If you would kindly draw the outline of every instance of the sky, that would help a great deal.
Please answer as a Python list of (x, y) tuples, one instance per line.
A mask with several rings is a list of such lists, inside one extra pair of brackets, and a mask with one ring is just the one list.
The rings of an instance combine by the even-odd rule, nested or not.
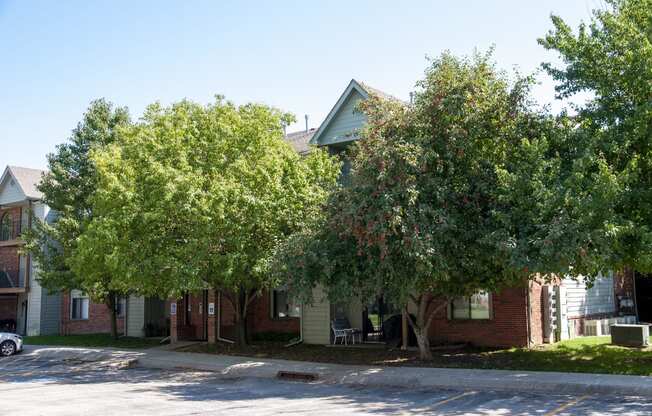
[[(310, 127), (318, 127), (352, 78), (406, 100), (427, 66), (427, 56), (436, 56), (446, 50), (463, 56), (495, 46), (495, 60), (502, 69), (518, 68), (523, 74), (536, 71), (542, 62), (559, 59), (536, 43), (551, 28), (550, 13), (558, 14), (573, 26), (589, 19), (591, 9), (603, 6), (601, 0), (565, 0), (351, 1), (107, 1), (56, 1), (0, 0), (0, 169), (7, 165), (47, 168), (46, 155), (67, 139), (92, 99), (104, 97), (118, 105), (128, 107), (134, 120), (141, 116), (146, 106), (157, 101), (168, 104), (185, 98), (208, 104), (217, 93), (238, 104), (259, 101), (296, 114), (298, 122), (287, 131), (304, 129), (304, 115), (308, 113)], [(554, 101), (554, 83), (542, 73), (534, 95), (541, 104)]]

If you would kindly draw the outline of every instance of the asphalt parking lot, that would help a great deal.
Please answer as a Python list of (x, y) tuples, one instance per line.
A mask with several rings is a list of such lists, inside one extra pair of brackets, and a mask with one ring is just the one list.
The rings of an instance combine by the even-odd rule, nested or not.
[(652, 398), (604, 396), (582, 396), (458, 390), (414, 391), (277, 381), (260, 379), (226, 379), (209, 372), (169, 371), (135, 368), (121, 369), (112, 361), (50, 359), (19, 355), (0, 359), (0, 394), (3, 414), (28, 415), (228, 415), (330, 415), (334, 414), (359, 415), (652, 415)]

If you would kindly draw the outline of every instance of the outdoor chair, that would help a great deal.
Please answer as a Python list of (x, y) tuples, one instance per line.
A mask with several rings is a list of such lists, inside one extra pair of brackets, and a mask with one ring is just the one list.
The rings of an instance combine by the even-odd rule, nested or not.
[(353, 328), (347, 318), (335, 318), (331, 323), (331, 327), (333, 332), (334, 338), (334, 344), (338, 344), (338, 338), (344, 345), (348, 345), (349, 340), (351, 340), (352, 344), (355, 344), (356, 335), (360, 336), (361, 330)]

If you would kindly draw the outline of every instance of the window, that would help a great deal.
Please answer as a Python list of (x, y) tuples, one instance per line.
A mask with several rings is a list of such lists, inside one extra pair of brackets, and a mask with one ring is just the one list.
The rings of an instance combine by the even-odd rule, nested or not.
[(300, 316), (300, 307), (292, 302), (288, 294), (287, 290), (283, 288), (279, 288), (271, 291), (270, 295), (272, 319), (280, 319)]
[(5, 213), (0, 222), (0, 241), (7, 241), (13, 239), (13, 220), (11, 214)]
[(454, 299), (451, 303), (451, 311), (450, 315), (452, 319), (491, 319), (491, 309), (490, 294), (486, 292), (479, 292), (469, 297), (462, 297)]
[(71, 320), (87, 320), (89, 317), (89, 298), (79, 291), (71, 291)]

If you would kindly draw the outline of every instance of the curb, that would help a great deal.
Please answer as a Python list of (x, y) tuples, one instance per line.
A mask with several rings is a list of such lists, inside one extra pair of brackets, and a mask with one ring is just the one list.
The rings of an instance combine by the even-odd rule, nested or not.
[(445, 389), (453, 390), (494, 391), (588, 395), (616, 395), (652, 397), (652, 377), (597, 374), (495, 370), (410, 367), (372, 367), (292, 361), (196, 353), (153, 350), (135, 350), (129, 351), (105, 348), (39, 347), (33, 346), (26, 355), (48, 359), (64, 360), (71, 357), (76, 359), (112, 361), (114, 368), (125, 369), (137, 367), (155, 369), (211, 372), (228, 379), (245, 378), (271, 379), (278, 380), (278, 372), (312, 374), (316, 381), (293, 381), (302, 382), (336, 384), (364, 387), (383, 387), (426, 390)]
[[(205, 354), (185, 353), (176, 353), (190, 356), (180, 361), (172, 359), (153, 357), (147, 354), (139, 359), (138, 366), (143, 368), (206, 371), (216, 373), (225, 378), (244, 378), (277, 379), (279, 372), (312, 374), (316, 376), (316, 381), (307, 381), (313, 383), (337, 384), (364, 387), (383, 387), (428, 390), (443, 389), (489, 391), (506, 391), (526, 393), (546, 393), (588, 395), (615, 395), (652, 396), (652, 377), (640, 376), (625, 376), (598, 374), (541, 372), (523, 372), (503, 370), (478, 370), (411, 367), (365, 367), (334, 365), (277, 360), (257, 360), (245, 357), (215, 356), (213, 363), (195, 361), (192, 356)], [(236, 363), (222, 363), (228, 357), (232, 361), (241, 361)]]

